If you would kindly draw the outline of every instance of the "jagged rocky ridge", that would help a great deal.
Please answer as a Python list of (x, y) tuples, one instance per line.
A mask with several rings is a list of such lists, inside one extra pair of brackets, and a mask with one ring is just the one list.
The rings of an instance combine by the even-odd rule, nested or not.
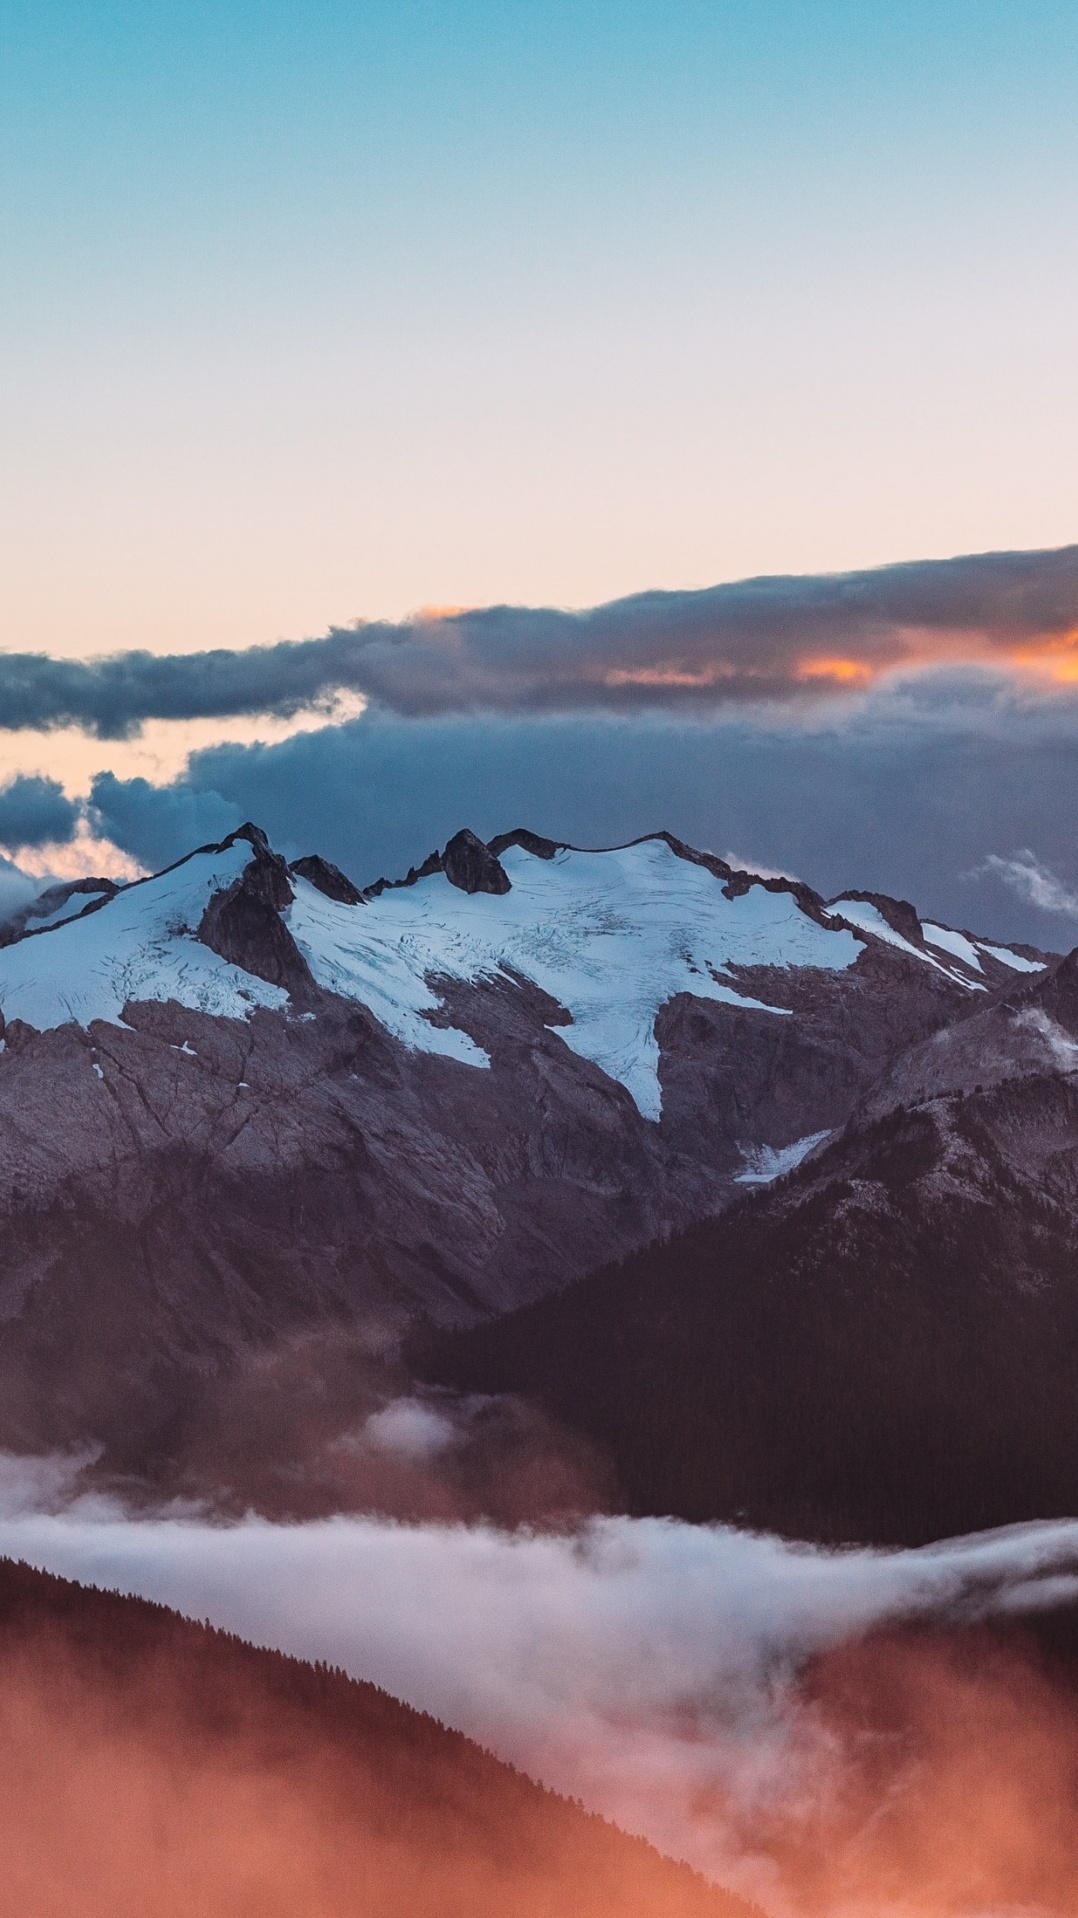
[(829, 903), (796, 881), (757, 878), (661, 833), (612, 852), (581, 852), (519, 830), (484, 844), (465, 831), (402, 882), (361, 888), (316, 855), (288, 865), (252, 825), (143, 882), (60, 903), (60, 921), (37, 931), (30, 920), (0, 952), (0, 1225), (0, 1442), (32, 1446), (95, 1439), (117, 1465), (134, 1469), (175, 1448), (207, 1387), (292, 1337), (349, 1338), (378, 1356), (420, 1317), (444, 1325), (479, 1323), (722, 1208), (823, 1144), (941, 1031), (959, 1048), (963, 1029), (1051, 967), (1046, 956), (923, 924), (905, 903), (854, 893)]
[(89, 877), (59, 882), (46, 888), (27, 903), (0, 921), (0, 946), (14, 943), (29, 933), (42, 932), (79, 915), (88, 904), (103, 904), (119, 890), (117, 883), (107, 877)]

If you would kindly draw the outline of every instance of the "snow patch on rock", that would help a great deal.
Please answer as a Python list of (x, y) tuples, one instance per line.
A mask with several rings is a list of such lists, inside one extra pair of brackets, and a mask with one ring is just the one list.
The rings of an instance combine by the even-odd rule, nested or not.
[(978, 946), (980, 951), (1019, 972), (1034, 973), (1046, 970), (1046, 962), (1036, 961), (1005, 947), (996, 946), (980, 940)]
[(951, 953), (975, 971), (983, 973), (983, 965), (976, 945), (965, 935), (952, 929), (926, 921), (922, 923), (922, 931), (927, 942), (939, 950)]
[(766, 1184), (793, 1170), (818, 1146), (831, 1136), (829, 1129), (807, 1135), (783, 1147), (774, 1147), (767, 1145), (741, 1147), (745, 1169), (736, 1176), (735, 1183), (747, 1185)]
[(942, 973), (946, 978), (971, 990), (986, 990), (985, 986), (948, 967), (895, 930), (875, 905), (868, 901), (840, 898), (832, 903), (827, 910), (829, 918), (843, 920)]

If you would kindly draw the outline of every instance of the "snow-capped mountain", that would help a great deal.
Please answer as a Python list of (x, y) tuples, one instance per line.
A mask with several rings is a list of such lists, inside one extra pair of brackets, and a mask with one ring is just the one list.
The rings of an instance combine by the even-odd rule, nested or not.
[(299, 1332), (342, 1323), (370, 1349), (384, 1349), (417, 1314), (456, 1324), (499, 1312), (723, 1206), (818, 1149), (897, 1069), (901, 1057), (1044, 975), (1050, 959), (919, 920), (911, 905), (857, 892), (827, 902), (799, 882), (751, 875), (661, 833), (616, 850), (580, 851), (519, 830), (485, 844), (463, 831), (404, 880), (361, 888), (315, 854), (288, 866), (254, 826), (152, 877), (118, 889), (94, 881), (23, 916), (0, 949), (0, 1191), (1, 1437), (31, 1441), (97, 1437), (131, 1458), (162, 1442), (200, 1380)]
[[(255, 828), (249, 828), (147, 880), (94, 894), (87, 905), (73, 892), (24, 925), (0, 958), (0, 1006), (5, 1017), (44, 1032), (73, 1022), (88, 1031), (97, 1021), (123, 1027), (126, 1005), (170, 1002), (213, 1017), (246, 1020), (256, 1007), (284, 1012), (312, 986), (363, 1006), (404, 1046), (485, 1069), (491, 1057), (446, 1010), (444, 984), (526, 980), (555, 1002), (562, 1041), (627, 1088), (644, 1117), (661, 1118), (659, 1013), (679, 995), (790, 1018), (792, 1008), (756, 997), (743, 982), (750, 971), (845, 972), (879, 945), (902, 953), (968, 992), (985, 992), (1011, 975), (1043, 970), (1045, 959), (919, 920), (904, 904), (850, 892), (827, 904), (800, 885), (744, 875), (661, 834), (612, 850), (584, 851), (517, 833), (497, 842), (502, 858), (464, 833), (420, 874), (361, 893), (324, 861), (308, 858), (286, 871)], [(239, 906), (251, 921), (234, 957), (235, 933), (214, 936), (214, 920)], [(463, 877), (458, 861), (478, 848), (484, 861)], [(60, 935), (39, 946), (29, 936), (47, 931)]]

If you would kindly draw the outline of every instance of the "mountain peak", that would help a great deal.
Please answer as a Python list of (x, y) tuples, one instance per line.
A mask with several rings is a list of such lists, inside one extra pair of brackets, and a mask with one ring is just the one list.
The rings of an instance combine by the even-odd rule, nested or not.
[(1044, 963), (919, 920), (912, 904), (850, 891), (829, 904), (798, 880), (751, 874), (662, 830), (615, 848), (584, 850), (518, 828), (486, 843), (465, 827), (401, 881), (382, 880), (365, 891), (318, 853), (288, 863), (250, 820), (215, 846), (204, 847), (161, 873), (90, 901), (79, 915), (60, 920), (29, 954), (24, 937), (0, 951), (0, 1010), (38, 1029), (125, 1020), (127, 1005), (170, 1000), (219, 1017), (247, 1019), (257, 1005), (270, 1012), (316, 1008), (325, 994), (365, 1005), (397, 1043), (473, 1067), (488, 1068), (491, 1052), (455, 1007), (493, 978), (528, 982), (550, 1005), (563, 1043), (625, 1088), (646, 1118), (659, 1120), (662, 1108), (660, 1013), (683, 997), (785, 1021), (813, 979), (857, 968), (866, 954), (884, 982), (909, 963), (950, 991), (991, 995)]

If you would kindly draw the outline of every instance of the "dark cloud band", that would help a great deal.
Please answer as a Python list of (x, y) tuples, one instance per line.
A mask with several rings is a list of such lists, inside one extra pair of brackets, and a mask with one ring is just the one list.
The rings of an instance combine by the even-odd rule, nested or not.
[(1005, 675), (967, 669), (881, 686), (837, 716), (728, 713), (717, 718), (504, 715), (400, 720), (372, 709), (356, 721), (266, 745), (221, 745), (194, 755), (182, 779), (165, 788), (103, 772), (94, 783), (90, 823), (147, 867), (157, 867), (252, 817), (290, 857), (318, 850), (362, 884), (404, 873), (466, 824), (485, 838), (518, 825), (576, 844), (613, 845), (664, 826), (692, 844), (797, 874), (830, 895), (850, 886), (873, 887), (911, 899), (929, 916), (995, 937), (1059, 948), (1078, 938), (1078, 919), (1067, 918), (1066, 903), (1078, 890), (1078, 688), (1036, 699)]
[(67, 797), (57, 780), (39, 775), (19, 775), (0, 787), (0, 845), (11, 847), (30, 847), (69, 842), (75, 834), (81, 811), (79, 805)]
[(75, 725), (106, 739), (132, 735), (148, 719), (224, 718), (261, 712), (288, 718), (348, 689), (401, 716), (667, 711), (706, 712), (759, 702), (804, 701), (861, 688), (883, 671), (908, 663), (1062, 652), (1078, 632), (1078, 545), (1050, 552), (996, 554), (908, 564), (844, 575), (764, 578), (692, 592), (646, 593), (583, 612), (502, 606), (331, 631), (321, 638), (246, 650), (165, 656), (134, 652), (86, 662), (23, 654), (0, 655), (0, 726), (10, 730)]

